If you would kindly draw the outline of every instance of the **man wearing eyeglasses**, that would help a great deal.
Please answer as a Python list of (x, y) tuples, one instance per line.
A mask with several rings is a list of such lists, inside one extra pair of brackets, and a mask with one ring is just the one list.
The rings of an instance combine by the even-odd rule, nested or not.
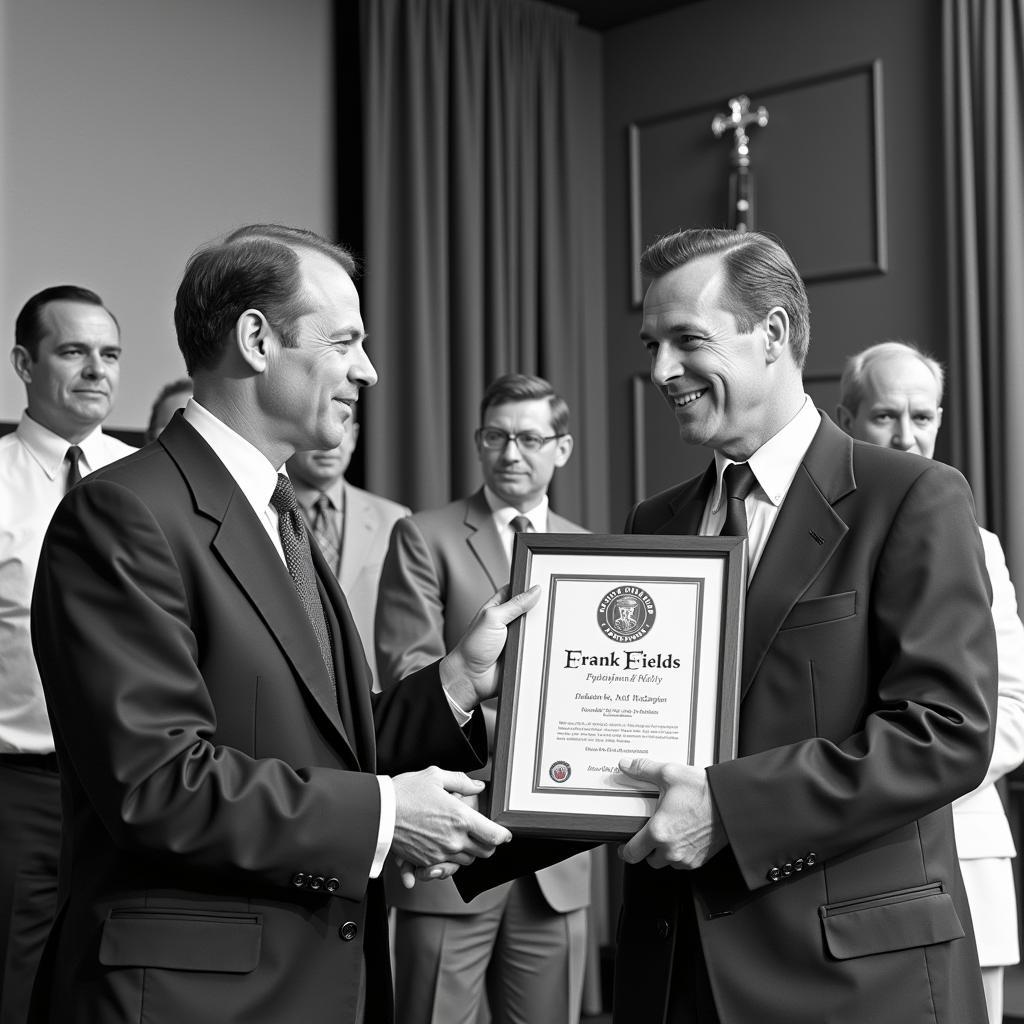
[[(482, 398), (480, 426), (474, 438), (485, 484), (479, 491), (439, 509), (421, 512), (396, 522), (383, 568), (376, 615), (376, 650), (381, 682), (387, 687), (443, 654), (451, 637), (458, 638), (483, 602), (508, 582), (515, 532), (525, 529), (540, 532), (586, 532), (549, 509), (547, 492), (556, 469), (566, 464), (573, 449), (568, 406), (544, 378), (509, 373), (493, 381)], [(579, 1020), (586, 945), (586, 907), (589, 903), (590, 854), (583, 854), (464, 902), (450, 879), (404, 889), (396, 872), (386, 879), (388, 900), (396, 909), (396, 1012), (403, 1024), (475, 1024), (485, 987), (495, 1023), (565, 1024)], [(491, 745), (496, 707), (483, 706)]]

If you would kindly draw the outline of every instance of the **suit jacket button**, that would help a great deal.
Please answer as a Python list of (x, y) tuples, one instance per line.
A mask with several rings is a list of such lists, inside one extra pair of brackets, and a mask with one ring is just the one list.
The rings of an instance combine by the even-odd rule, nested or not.
[(778, 866), (774, 866), (767, 872), (767, 878), (769, 882), (777, 882), (781, 876), (781, 872)]
[(311, 890), (318, 891), (323, 887), (325, 880), (323, 876), (309, 876), (308, 885)]
[(665, 919), (661, 918), (656, 920), (655, 925), (655, 931), (659, 938), (667, 938), (670, 933), (670, 927), (669, 922)]
[(810, 852), (804, 857), (805, 866), (809, 868), (814, 866), (817, 860), (816, 853)]
[(324, 887), (327, 892), (332, 894), (340, 888), (340, 880), (334, 876), (326, 880)]
[(297, 872), (292, 878), (291, 882), (294, 887), (301, 888), (305, 886), (307, 875), (303, 872)]
[(348, 921), (339, 927), (339, 934), (342, 940), (347, 942), (353, 940), (356, 936), (358, 932), (358, 928), (355, 922)]
[(804, 869), (805, 863), (803, 858), (797, 858), (793, 865), (795, 871), (800, 872)]
[(786, 862), (782, 868), (782, 873), (783, 877), (789, 877), (793, 874), (794, 870), (794, 865), (790, 862)]

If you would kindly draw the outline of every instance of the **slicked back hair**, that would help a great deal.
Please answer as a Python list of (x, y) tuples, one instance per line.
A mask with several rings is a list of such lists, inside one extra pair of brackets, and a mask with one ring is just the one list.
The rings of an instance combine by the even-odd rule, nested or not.
[(840, 383), (840, 404), (855, 416), (864, 398), (866, 375), (873, 364), (882, 360), (898, 356), (911, 356), (920, 360), (931, 372), (938, 386), (938, 403), (941, 404), (944, 391), (945, 374), (942, 365), (934, 358), (914, 344), (900, 341), (886, 341), (872, 345), (846, 360)]
[(772, 237), (758, 232), (739, 233), (725, 229), (700, 228), (684, 230), (658, 238), (644, 251), (640, 259), (640, 271), (647, 280), (654, 280), (701, 257), (720, 255), (725, 277), (721, 298), (724, 309), (732, 313), (741, 332), (748, 333), (776, 306), (786, 309), (790, 324), (790, 348), (797, 366), (802, 368), (806, 359), (810, 338), (810, 317), (808, 300), (802, 280), (786, 249)]
[(508, 403), (544, 399), (548, 400), (551, 411), (552, 429), (558, 434), (568, 433), (569, 408), (564, 398), (556, 392), (548, 381), (540, 377), (514, 373), (510, 373), (497, 377), (486, 389), (480, 404), (480, 422), (482, 426), (488, 409), (494, 406)]
[(223, 356), (229, 333), (245, 309), (259, 309), (287, 346), (295, 346), (295, 321), (311, 309), (301, 281), (300, 256), (303, 250), (321, 253), (339, 264), (351, 277), (356, 275), (356, 261), (347, 249), (308, 230), (272, 224), (252, 224), (235, 230), (222, 240), (203, 247), (190, 258), (177, 292), (174, 317), (178, 343), (190, 377), (198, 370), (214, 368)]
[(42, 311), (49, 303), (59, 301), (69, 301), (96, 306), (105, 310), (111, 317), (120, 334), (120, 326), (114, 314), (107, 308), (99, 295), (90, 289), (74, 285), (59, 285), (46, 288), (29, 298), (20, 310), (15, 323), (15, 345), (23, 347), (29, 354), (33, 362), (38, 361), (39, 343), (44, 332), (41, 317)]

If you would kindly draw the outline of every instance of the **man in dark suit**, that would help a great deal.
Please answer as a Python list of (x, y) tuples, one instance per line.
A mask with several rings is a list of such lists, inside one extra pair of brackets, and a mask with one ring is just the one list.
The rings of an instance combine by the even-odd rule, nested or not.
[[(515, 530), (583, 533), (583, 528), (550, 510), (547, 492), (555, 471), (569, 460), (573, 445), (567, 403), (544, 378), (509, 373), (494, 380), (482, 396), (476, 442), (485, 486), (473, 494), (438, 509), (420, 512), (396, 523), (382, 572), (376, 627), (378, 660), (384, 680), (398, 680), (436, 659), (464, 630), (487, 595), (508, 584)], [(388, 901), (396, 908), (396, 1003), (402, 1024), (473, 1024), (487, 988), (494, 1021), (536, 1024), (575, 1024), (580, 1015), (586, 947), (586, 908), (590, 901), (590, 854), (583, 854), (464, 902), (450, 880), (406, 890), (394, 875), (386, 876)], [(491, 701), (483, 709), (491, 742), (496, 708)]]
[(452, 768), (477, 766), (485, 750), (484, 727), (472, 708), (495, 691), (493, 663), (504, 641), (505, 624), (531, 602), (490, 603), (452, 653), (383, 695), (371, 695), (369, 673), (344, 596), (315, 544), (310, 548), (290, 483), (280, 469), (296, 449), (337, 446), (361, 390), (377, 379), (367, 355), (350, 254), (309, 232), (257, 224), (200, 250), (190, 261), (177, 295), (174, 322), (196, 393), (153, 444), (73, 488), (57, 511), (44, 543), (33, 604), (33, 636), (62, 770), (64, 834), (59, 912), (35, 989), (35, 1019), (64, 1024), (98, 1022), (321, 1024), (393, 1021), (386, 916), (379, 871), (388, 852), (409, 864), (463, 863), (490, 853), (508, 834), (459, 800), (480, 786)]
[[(780, 244), (754, 233), (694, 229), (662, 238), (645, 252), (641, 266), (648, 281), (641, 337), (651, 357), (651, 377), (672, 409), (684, 442), (711, 447), (715, 458), (704, 474), (640, 503), (628, 517), (628, 533), (717, 535), (725, 525), (747, 537), (748, 571), (737, 759), (710, 766), (625, 760), (623, 770), (660, 788), (653, 817), (620, 851), (626, 863), (615, 976), (615, 1020), (712, 1024), (985, 1024), (986, 1015), (971, 921), (958, 866), (949, 803), (979, 783), (988, 767), (996, 693), (996, 664), (989, 586), (969, 488), (951, 467), (852, 441), (813, 406), (803, 390), (801, 371), (809, 342), (808, 300), (796, 269)], [(497, 864), (482, 867), (467, 893), (501, 874)], [(523, 867), (527, 850), (517, 839), (506, 852)]]

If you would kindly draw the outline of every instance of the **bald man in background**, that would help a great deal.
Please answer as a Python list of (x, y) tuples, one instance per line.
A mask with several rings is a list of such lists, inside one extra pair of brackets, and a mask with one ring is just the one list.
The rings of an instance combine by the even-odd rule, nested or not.
[[(953, 803), (954, 828), (959, 858), (974, 923), (990, 1024), (1003, 1022), (1003, 967), (1019, 962), (1016, 903), (1010, 860), (1015, 854), (1013, 839), (995, 783), (1024, 760), (1024, 628), (1018, 615), (1015, 592), (997, 535), (981, 529), (985, 560), (993, 589), (992, 610), (998, 650), (998, 700), (995, 741), (990, 765), (982, 785)], [(837, 421), (848, 434), (860, 440), (932, 459), (942, 418), (943, 370), (938, 362), (913, 346), (900, 342), (883, 342), (849, 358), (841, 380), (841, 402), (837, 410)]]

